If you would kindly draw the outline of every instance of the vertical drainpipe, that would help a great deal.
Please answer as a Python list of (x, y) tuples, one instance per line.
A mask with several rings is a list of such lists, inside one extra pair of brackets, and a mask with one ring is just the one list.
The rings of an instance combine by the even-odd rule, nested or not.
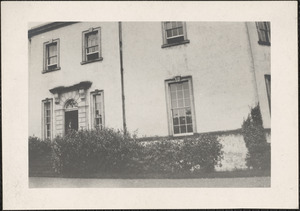
[(254, 83), (256, 84), (254, 84), (256, 103), (259, 103), (259, 97), (257, 83), (257, 79), (256, 77), (255, 66), (253, 52), (251, 44), (251, 39), (249, 30), (247, 22), (245, 23), (247, 32), (250, 51), (251, 57), (251, 62), (253, 66), (253, 73)]
[(119, 34), (119, 42), (120, 60), (120, 67), (121, 79), (121, 83), (122, 101), (122, 106), (123, 124), (123, 130), (125, 135), (127, 132), (126, 120), (125, 109), (125, 103), (124, 86), (124, 76), (123, 71), (124, 73), (123, 64), (123, 59), (122, 38), (122, 23), (120, 22), (118, 22)]

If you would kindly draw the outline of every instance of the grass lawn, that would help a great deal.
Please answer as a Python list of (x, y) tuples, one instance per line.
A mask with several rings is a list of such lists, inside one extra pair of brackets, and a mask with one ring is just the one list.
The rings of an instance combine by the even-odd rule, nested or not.
[(51, 154), (46, 155), (38, 158), (33, 159), (29, 161), (29, 177), (51, 177), (74, 178), (96, 178), (119, 179), (173, 179), (196, 178), (227, 178), (250, 177), (266, 177), (270, 176), (270, 170), (249, 170), (251, 169), (219, 172), (198, 172), (168, 173), (137, 173), (129, 172), (119, 173), (121, 172), (115, 173), (108, 173), (100, 172), (88, 174), (87, 173), (83, 174), (71, 174), (73, 173), (58, 174), (53, 170), (51, 160)]

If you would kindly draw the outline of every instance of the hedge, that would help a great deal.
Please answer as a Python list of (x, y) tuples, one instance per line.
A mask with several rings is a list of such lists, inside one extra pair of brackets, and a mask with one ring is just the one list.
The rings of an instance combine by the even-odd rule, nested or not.
[(213, 135), (198, 135), (195, 137), (187, 137), (182, 139), (172, 140), (167, 139), (163, 140), (147, 142), (143, 142), (129, 135), (125, 135), (120, 131), (108, 128), (101, 130), (88, 130), (72, 131), (64, 136), (57, 136), (53, 141), (51, 145), (53, 152), (53, 166), (56, 172), (64, 175), (67, 174), (71, 175), (97, 173), (98, 172), (123, 174), (129, 173), (133, 174), (154, 173), (194, 172), (201, 171), (213, 171), (215, 166), (218, 165), (222, 157), (222, 145), (217, 141), (217, 137)]
[(222, 145), (217, 141), (217, 137), (213, 135), (200, 135), (173, 140), (165, 139), (157, 141), (146, 142), (142, 142), (133, 136), (125, 135), (120, 131), (108, 128), (101, 130), (88, 130), (72, 131), (64, 136), (57, 136), (52, 142), (48, 141), (42, 141), (37, 138), (29, 138), (30, 157), (36, 157), (36, 155), (42, 155), (46, 152), (52, 151), (52, 161), (55, 172), (65, 175), (75, 175), (99, 173), (116, 173), (125, 174), (172, 173), (206, 171), (213, 171), (215, 166), (219, 164), (222, 157)]
[(245, 142), (248, 151), (246, 159), (246, 163), (249, 168), (258, 169), (270, 169), (271, 163), (271, 153), (270, 144), (266, 142), (266, 137), (265, 132), (263, 127), (263, 123), (259, 103), (255, 107), (251, 108), (250, 113), (247, 118), (247, 119), (243, 121), (242, 128), (242, 132)]

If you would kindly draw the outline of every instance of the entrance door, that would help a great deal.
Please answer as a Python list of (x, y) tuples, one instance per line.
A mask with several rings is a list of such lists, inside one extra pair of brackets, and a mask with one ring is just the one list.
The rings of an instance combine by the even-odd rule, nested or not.
[(71, 111), (66, 111), (65, 114), (65, 134), (67, 134), (70, 129), (76, 130), (77, 132), (78, 128), (78, 110), (75, 110)]

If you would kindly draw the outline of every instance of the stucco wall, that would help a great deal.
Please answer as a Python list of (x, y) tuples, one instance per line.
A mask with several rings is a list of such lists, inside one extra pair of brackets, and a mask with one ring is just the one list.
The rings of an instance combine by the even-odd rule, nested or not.
[[(118, 24), (107, 22), (92, 22), (88, 23), (77, 23), (38, 35), (31, 38), (29, 49), (29, 113), (29, 135), (41, 136), (41, 101), (46, 98), (53, 98), (53, 95), (48, 90), (58, 86), (69, 86), (84, 81), (91, 81), (92, 85), (87, 93), (86, 102), (89, 106), (90, 92), (96, 89), (104, 89), (105, 117), (105, 122), (107, 127), (122, 128), (121, 87), (118, 36)], [(82, 60), (82, 31), (88, 30), (91, 27), (101, 27), (101, 40), (103, 61), (96, 62), (83, 65), (79, 64)], [(60, 38), (60, 70), (42, 74), (43, 68), (43, 43), (51, 39), (56, 39)], [(90, 116), (90, 109), (86, 113)], [(57, 104), (53, 104), (55, 110)], [(91, 122), (89, 118), (89, 127)]]
[(138, 130), (138, 135), (155, 136), (168, 136), (168, 129), (167, 112), (164, 80), (172, 78), (177, 75), (192, 75), (197, 132), (208, 132), (222, 130), (228, 130), (240, 128), (244, 117), (250, 112), (249, 106), (253, 106), (257, 101), (255, 91), (255, 83), (246, 23), (186, 22), (187, 38), (191, 41), (188, 44), (162, 48), (162, 31), (160, 22), (127, 22), (123, 24), (125, 86), (127, 125), (130, 131)]
[(265, 78), (264, 75), (267, 74), (271, 75), (271, 46), (262, 45), (258, 44), (258, 40), (259, 40), (257, 31), (256, 26), (254, 22), (250, 22), (252, 23), (247, 23), (252, 52), (257, 86), (258, 94), (263, 121), (264, 128), (271, 128), (271, 114), (269, 106), (268, 98), (267, 94)]
[(218, 141), (222, 144), (223, 148), (222, 147), (223, 154), (223, 158), (220, 163), (221, 165), (215, 167), (216, 171), (228, 171), (245, 169), (247, 168), (246, 163), (246, 157), (248, 150), (246, 147), (244, 140), (242, 135), (235, 134), (237, 135), (222, 135), (218, 137)]

